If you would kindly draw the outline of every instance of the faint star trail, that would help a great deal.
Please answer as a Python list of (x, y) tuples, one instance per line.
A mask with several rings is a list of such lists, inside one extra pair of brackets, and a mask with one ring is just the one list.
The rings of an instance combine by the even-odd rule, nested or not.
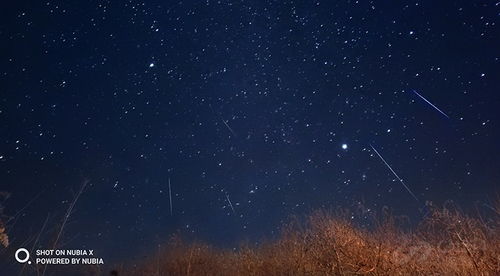
[(172, 217), (173, 213), (172, 199), (171, 188), (171, 182), (169, 177), (168, 180), (169, 190), (169, 194), (170, 210), (170, 214)]
[(226, 194), (226, 198), (229, 204), (231, 209), (232, 209), (232, 210), (235, 215), (235, 210), (232, 204), (232, 203), (229, 198), (228, 194)]
[(231, 133), (235, 138), (237, 135), (234, 131), (224, 119), (221, 115), (217, 114), (211, 105), (209, 104), (210, 109), (211, 109), (215, 116), (219, 117), (219, 118)]
[(222, 121), (233, 135), (234, 136), (236, 136), (236, 134), (233, 130), (223, 118), (221, 118)]
[(419, 201), (417, 197), (415, 195), (403, 181), (396, 173), (392, 168), (385, 160), (377, 150), (370, 144), (371, 147), (375, 152), (378, 156), (390, 170), (394, 175), (401, 183), (405, 188), (417, 202)]
[(449, 116), (433, 104), (424, 97), (414, 90), (411, 91), (414, 93), (423, 100), (447, 118), (449, 119)]

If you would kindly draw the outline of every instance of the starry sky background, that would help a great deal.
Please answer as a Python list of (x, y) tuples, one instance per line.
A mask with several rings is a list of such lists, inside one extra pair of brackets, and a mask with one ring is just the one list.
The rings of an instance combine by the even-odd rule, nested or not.
[[(12, 192), (4, 210), (17, 218), (9, 230), (15, 247), (38, 232), (48, 215), (49, 225), (43, 237), (48, 241), (85, 178), (89, 180), (65, 229), (63, 241), (65, 247), (94, 249), (107, 262), (144, 254), (177, 231), (217, 245), (231, 246), (244, 239), (272, 238), (290, 215), (307, 213), (319, 208), (364, 206), (364, 213), (387, 206), (418, 221), (425, 200), (440, 203), (453, 199), (466, 209), (484, 205), (494, 196), (500, 176), (499, 77), (499, 2), (492, 1), (275, 1), (9, 1), (0, 12), (0, 190)], [(419, 200), (415, 200), (373, 150), (373, 145)], [(416, 91), (449, 116), (445, 117), (412, 91)], [(172, 193), (172, 214), (170, 210), (169, 179)]]

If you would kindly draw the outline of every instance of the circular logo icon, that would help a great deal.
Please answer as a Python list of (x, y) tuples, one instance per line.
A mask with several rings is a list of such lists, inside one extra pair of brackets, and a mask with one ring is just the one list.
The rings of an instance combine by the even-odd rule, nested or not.
[[(28, 262), (28, 264), (31, 264), (31, 260), (30, 262), (29, 259), (30, 255), (28, 250), (24, 248), (19, 248), (15, 253), (15, 259), (20, 263), (24, 263)], [(22, 253), (26, 254), (24, 258), (22, 258), (18, 255), (23, 255)]]

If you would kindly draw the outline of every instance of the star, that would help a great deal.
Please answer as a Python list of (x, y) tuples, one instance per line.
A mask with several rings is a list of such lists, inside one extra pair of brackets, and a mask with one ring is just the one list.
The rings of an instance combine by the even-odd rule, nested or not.
[(344, 144), (341, 145), (341, 146), (343, 150), (347, 150), (348, 149), (348, 145), (344, 143)]

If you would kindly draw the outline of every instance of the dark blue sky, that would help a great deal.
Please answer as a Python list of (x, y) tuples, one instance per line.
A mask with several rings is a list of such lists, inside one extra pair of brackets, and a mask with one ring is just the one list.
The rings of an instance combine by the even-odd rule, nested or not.
[[(242, 239), (256, 240), (271, 237), (287, 217), (320, 208), (364, 206), (372, 211), (387, 206), (416, 220), (425, 201), (441, 203), (450, 199), (469, 209), (493, 199), (500, 178), (499, 75), (499, 4), (494, 1), (295, 1), (31, 1), (11, 1), (3, 6), (0, 16), (0, 189), (13, 193), (5, 204), (7, 214), (13, 215), (34, 198), (9, 226), (14, 248), (38, 232), (49, 213), (49, 226), (40, 247), (46, 247), (73, 197), (85, 179), (91, 180), (78, 201), (62, 238), (67, 247), (92, 249), (109, 261), (144, 253), (176, 231), (219, 245), (231, 245)], [(398, 176), (396, 177), (372, 148), (376, 149)], [(169, 179), (172, 193), (172, 210), (170, 214)], [(418, 201), (404, 188), (403, 183), (414, 193)]]

